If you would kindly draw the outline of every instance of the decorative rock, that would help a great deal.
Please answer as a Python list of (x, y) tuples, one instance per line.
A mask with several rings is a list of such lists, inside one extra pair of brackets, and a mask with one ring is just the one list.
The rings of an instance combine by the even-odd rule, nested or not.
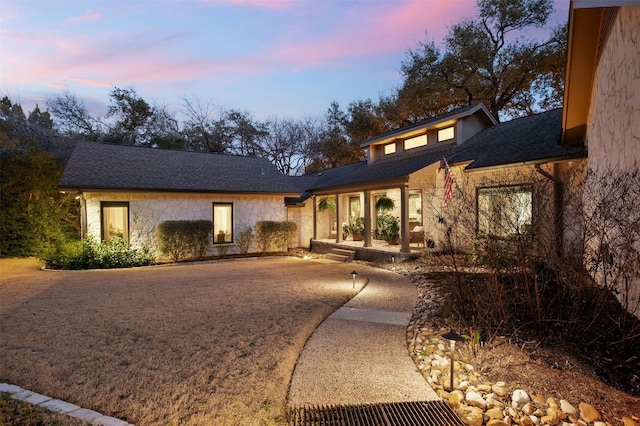
[(480, 408), (476, 407), (460, 406), (457, 411), (461, 419), (466, 425), (471, 426), (482, 426), (484, 418), (483, 412)]
[(491, 391), (500, 397), (506, 397), (508, 394), (507, 390), (506, 390), (504, 382), (497, 382), (497, 383), (491, 386)]
[(625, 426), (638, 426), (638, 424), (636, 421), (631, 418), (627, 417), (622, 417), (622, 421), (624, 425)]
[(529, 417), (531, 420), (533, 424), (538, 425), (540, 424), (540, 418), (534, 415), (530, 415)]
[(559, 407), (556, 406), (552, 406), (547, 409), (547, 416), (551, 417), (558, 420), (558, 421), (562, 420), (566, 420), (567, 414), (562, 411)]
[(522, 412), (527, 415), (531, 415), (534, 413), (535, 409), (535, 407), (529, 402), (522, 407)]
[(553, 397), (549, 397), (546, 401), (546, 404), (550, 407), (559, 407), (558, 401), (554, 398)]
[(523, 405), (530, 401), (530, 398), (526, 391), (525, 391), (521, 389), (518, 389), (513, 392), (512, 397), (512, 402), (516, 403), (519, 405)]
[(553, 426), (558, 425), (556, 424), (560, 423), (560, 419), (550, 416), (546, 415), (548, 416), (543, 416), (541, 419), (542, 422), (550, 425)]
[(538, 405), (544, 405), (545, 403), (545, 401), (543, 397), (539, 395), (533, 395), (532, 398), (533, 402)]
[(487, 424), (487, 426), (509, 426), (509, 424), (504, 421), (505, 420), (499, 419), (491, 419)]
[(464, 394), (460, 391), (459, 390), (455, 390), (449, 394), (448, 401), (449, 405), (454, 408), (460, 406), (460, 405), (465, 398)]
[(465, 399), (468, 405), (474, 406), (483, 409), (487, 408), (486, 407), (486, 402), (483, 397), (479, 394), (473, 391), (469, 391), (466, 395)]
[(594, 426), (606, 426), (608, 425), (604, 422), (600, 421), (595, 421), (594, 424)]
[(561, 401), (560, 399), (560, 409), (565, 413), (570, 415), (574, 415), (577, 413), (577, 409), (571, 404), (567, 401), (562, 399)]
[(502, 409), (498, 408), (491, 408), (485, 412), (485, 414), (490, 420), (497, 419), (502, 419), (504, 414)]
[(587, 403), (580, 403), (579, 405), (580, 417), (589, 424), (601, 418), (600, 414), (595, 407)]

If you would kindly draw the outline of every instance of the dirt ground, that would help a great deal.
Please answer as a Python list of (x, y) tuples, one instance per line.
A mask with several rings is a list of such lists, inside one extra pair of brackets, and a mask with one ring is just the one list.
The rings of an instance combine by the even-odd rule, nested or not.
[(288, 258), (252, 259), (121, 270), (79, 271), (40, 271), (36, 260), (0, 259), (0, 380), (80, 405), (135, 424), (192, 425), (245, 425), (282, 424), (288, 387), (297, 357), (308, 337), (324, 318), (353, 296), (351, 273), (353, 265), (324, 264)]

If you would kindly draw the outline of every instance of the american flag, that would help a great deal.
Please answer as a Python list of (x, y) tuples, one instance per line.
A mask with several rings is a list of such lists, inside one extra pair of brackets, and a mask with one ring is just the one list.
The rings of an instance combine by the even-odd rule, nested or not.
[(444, 204), (446, 207), (452, 198), (453, 194), (453, 187), (455, 180), (455, 178), (446, 160), (443, 157), (445, 165), (445, 174), (444, 181), (443, 196)]

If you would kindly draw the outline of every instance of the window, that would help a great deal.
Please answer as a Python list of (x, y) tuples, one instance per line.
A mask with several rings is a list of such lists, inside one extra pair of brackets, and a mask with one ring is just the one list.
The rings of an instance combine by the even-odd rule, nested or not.
[(421, 225), (422, 223), (422, 206), (421, 193), (417, 192), (413, 193), (410, 193), (408, 198), (409, 206), (409, 221), (416, 224)]
[(438, 130), (438, 142), (440, 142), (453, 139), (455, 136), (455, 131), (453, 126)]
[(396, 144), (394, 143), (391, 143), (384, 145), (384, 154), (387, 155), (392, 154), (396, 152)]
[(404, 149), (407, 150), (427, 145), (427, 135), (426, 134), (404, 140)]
[(232, 243), (233, 241), (233, 203), (213, 203), (213, 244)]
[(101, 237), (102, 241), (107, 242), (114, 238), (121, 237), (128, 245), (129, 241), (129, 202), (101, 202)]
[(532, 185), (517, 185), (500, 187), (478, 188), (477, 194), (478, 234), (484, 236), (508, 237), (526, 232), (532, 223)]
[(360, 217), (360, 197), (350, 197), (349, 200), (350, 217), (356, 218)]

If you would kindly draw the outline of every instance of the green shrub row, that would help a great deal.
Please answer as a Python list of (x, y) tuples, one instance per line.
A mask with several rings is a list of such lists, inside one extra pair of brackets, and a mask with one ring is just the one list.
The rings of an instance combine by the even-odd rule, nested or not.
[(137, 249), (129, 247), (122, 238), (113, 238), (107, 243), (98, 243), (91, 239), (87, 239), (63, 243), (52, 248), (41, 257), (49, 269), (66, 269), (70, 270), (123, 268), (150, 265), (155, 263), (155, 259), (147, 247)]
[(261, 221), (256, 224), (256, 239), (262, 252), (273, 251), (287, 251), (289, 240), (297, 233), (297, 225), (293, 222)]
[(160, 251), (165, 255), (169, 255), (175, 262), (189, 258), (194, 259), (201, 259), (206, 253), (210, 245), (212, 229), (212, 222), (208, 220), (177, 220), (175, 221), (166, 221), (159, 224), (157, 228), (157, 234)]

